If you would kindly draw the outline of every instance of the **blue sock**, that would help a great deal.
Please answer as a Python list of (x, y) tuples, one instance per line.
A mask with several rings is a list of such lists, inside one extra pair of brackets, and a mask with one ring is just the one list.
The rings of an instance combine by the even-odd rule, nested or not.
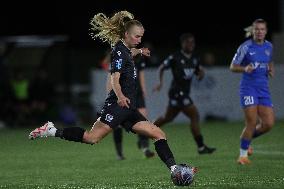
[(241, 149), (246, 150), (248, 149), (251, 142), (251, 140), (249, 140), (241, 138), (240, 147)]

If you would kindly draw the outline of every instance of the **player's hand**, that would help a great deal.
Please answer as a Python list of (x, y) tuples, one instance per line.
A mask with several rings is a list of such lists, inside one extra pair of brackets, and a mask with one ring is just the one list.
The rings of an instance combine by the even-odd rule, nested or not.
[(153, 92), (159, 92), (160, 91), (162, 87), (162, 83), (157, 84), (153, 89)]
[(205, 74), (203, 70), (200, 70), (197, 75), (197, 80), (199, 81), (203, 79)]
[(144, 47), (139, 49), (135, 48), (132, 48), (131, 51), (132, 56), (134, 57), (138, 55), (143, 55), (149, 57), (150, 55), (150, 50), (148, 48), (144, 48)]
[(274, 76), (274, 71), (271, 69), (268, 70), (268, 74), (272, 79)]
[(144, 48), (144, 47), (140, 49), (139, 49), (141, 54), (148, 57), (150, 56), (150, 50), (148, 48)]
[(119, 106), (124, 107), (125, 107), (129, 108), (130, 100), (129, 98), (128, 100), (128, 98), (124, 96), (120, 96), (120, 98), (119, 96), (117, 102)]
[(254, 69), (253, 65), (251, 64), (250, 64), (246, 66), (244, 71), (247, 73), (251, 73)]

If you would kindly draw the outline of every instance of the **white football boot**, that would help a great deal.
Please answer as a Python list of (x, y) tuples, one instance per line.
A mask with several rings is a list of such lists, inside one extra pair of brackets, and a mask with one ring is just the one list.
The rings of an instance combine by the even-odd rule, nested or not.
[(55, 133), (57, 129), (55, 128), (53, 123), (48, 121), (47, 123), (46, 123), (42, 126), (38, 128), (37, 128), (30, 133), (28, 138), (32, 140), (40, 137), (44, 137), (55, 136)]

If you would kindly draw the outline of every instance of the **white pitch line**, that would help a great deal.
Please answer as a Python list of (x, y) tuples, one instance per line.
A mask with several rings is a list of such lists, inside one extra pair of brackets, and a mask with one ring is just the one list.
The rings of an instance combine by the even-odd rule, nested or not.
[(253, 153), (267, 155), (275, 155), (284, 156), (284, 152), (282, 151), (267, 151), (257, 150), (253, 150)]

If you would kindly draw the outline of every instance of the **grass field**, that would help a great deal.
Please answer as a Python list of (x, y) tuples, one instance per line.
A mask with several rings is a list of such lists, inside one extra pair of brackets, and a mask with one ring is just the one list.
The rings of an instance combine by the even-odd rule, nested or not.
[[(2, 129), (0, 132), (0, 188), (50, 188), (75, 189), (90, 188), (141, 189), (157, 189), (180, 188), (174, 186), (171, 182), (169, 172), (162, 162), (157, 157), (150, 159), (145, 159), (140, 151), (136, 148), (136, 136), (131, 134), (124, 133), (124, 148), (126, 160), (120, 161), (116, 160), (114, 148), (111, 135), (106, 137), (100, 144), (91, 146), (84, 144), (65, 141), (56, 138), (42, 139), (33, 141), (29, 141), (27, 137), (31, 129)], [(169, 143), (178, 163), (184, 162), (199, 167), (199, 172), (190, 188), (222, 188), (226, 189), (231, 188), (258, 188), (284, 188), (284, 126), (283, 122), (278, 122), (270, 133), (259, 138), (253, 142), (254, 153), (251, 159), (253, 163), (248, 166), (241, 166), (236, 164), (239, 150), (239, 135), (242, 129), (242, 123), (223, 123), (216, 122), (203, 124), (202, 129), (205, 140), (209, 145), (217, 147), (216, 153), (211, 155), (198, 155), (195, 144), (190, 133), (187, 125), (183, 124), (171, 124), (162, 128), (167, 134)]]

